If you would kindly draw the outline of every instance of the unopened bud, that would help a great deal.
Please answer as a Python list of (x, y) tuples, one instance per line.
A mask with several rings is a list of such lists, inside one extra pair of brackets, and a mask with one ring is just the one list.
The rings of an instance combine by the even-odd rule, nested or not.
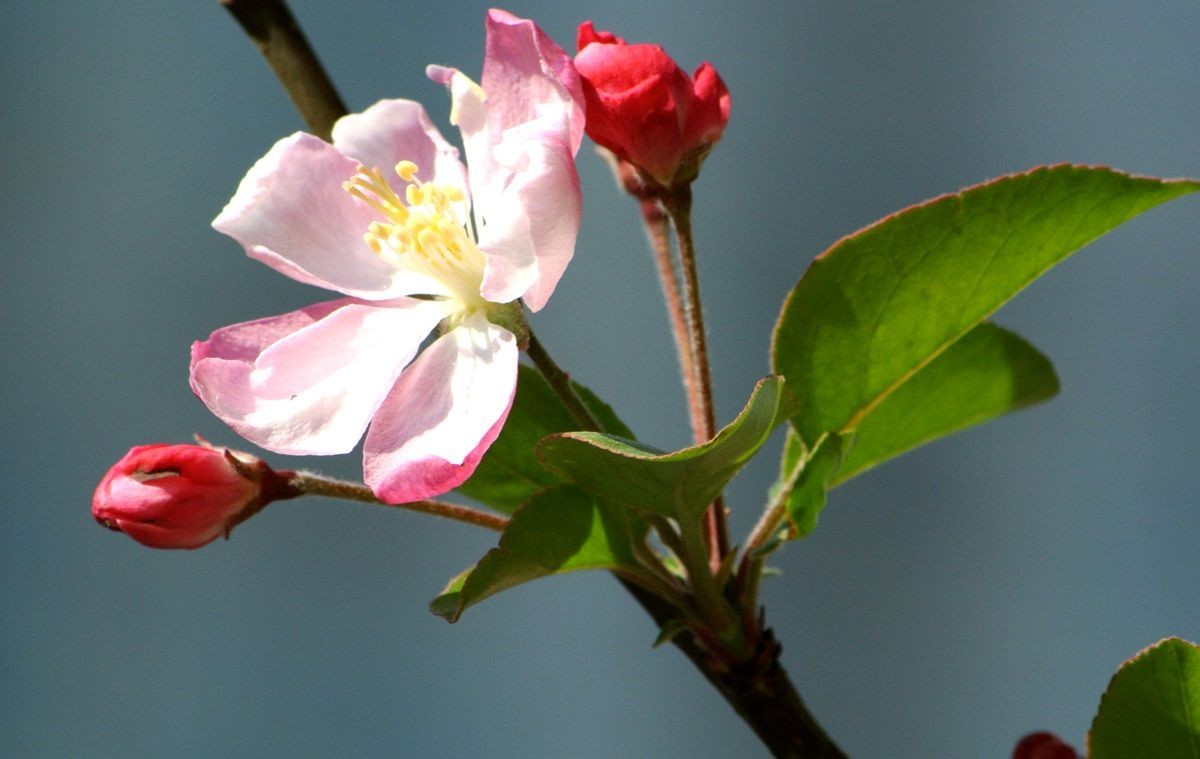
[(1046, 732), (1037, 732), (1025, 736), (1018, 743), (1013, 752), (1012, 759), (1078, 759), (1078, 755), (1074, 749), (1052, 733)]
[(586, 109), (586, 132), (594, 141), (637, 169), (645, 182), (668, 188), (691, 183), (698, 175), (702, 161), (722, 135), (730, 115), (730, 93), (712, 65), (704, 63), (689, 77), (659, 45), (631, 44), (608, 32), (596, 30), (590, 21), (579, 26), (574, 64), (581, 78)]
[(299, 492), (288, 483), (291, 472), (275, 472), (265, 462), (247, 454), (213, 446), (153, 444), (133, 448), (107, 472), (93, 495), (92, 515), (103, 526), (126, 534), (139, 543), (154, 548), (198, 548), (231, 531), (233, 527), (256, 513), (272, 500), (297, 496)]

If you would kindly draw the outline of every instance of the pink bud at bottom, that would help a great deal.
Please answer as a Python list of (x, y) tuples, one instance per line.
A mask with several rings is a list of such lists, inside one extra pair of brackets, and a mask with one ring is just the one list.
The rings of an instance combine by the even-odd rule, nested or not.
[(92, 514), (103, 527), (122, 532), (143, 545), (156, 548), (198, 548), (229, 532), (233, 527), (251, 516), (271, 501), (300, 494), (287, 483), (291, 472), (275, 472), (265, 462), (248, 455), (210, 446), (153, 444), (133, 448), (107, 472), (93, 495)]

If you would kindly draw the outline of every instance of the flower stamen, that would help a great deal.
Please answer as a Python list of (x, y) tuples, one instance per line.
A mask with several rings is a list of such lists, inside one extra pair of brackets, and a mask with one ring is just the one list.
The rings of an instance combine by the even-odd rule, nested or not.
[(378, 168), (367, 169), (361, 165), (353, 178), (343, 183), (343, 189), (381, 213), (385, 220), (370, 222), (363, 239), (376, 254), (408, 268), (416, 268), (449, 286), (464, 303), (472, 306), (483, 305), (479, 290), (482, 279), (485, 261), (464, 221), (466, 196), (460, 188), (450, 185), (422, 182), (417, 176), (419, 166), (408, 160), (397, 163), (394, 172), (406, 185), (402, 198), (393, 188)]

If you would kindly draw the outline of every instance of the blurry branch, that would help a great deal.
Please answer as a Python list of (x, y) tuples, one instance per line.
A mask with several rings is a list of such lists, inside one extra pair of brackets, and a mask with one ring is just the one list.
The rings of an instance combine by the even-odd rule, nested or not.
[(259, 49), (313, 133), (317, 136), (328, 141), (335, 121), (346, 113), (347, 109), (301, 30), (284, 0), (220, 0), (221, 5), (233, 16)]

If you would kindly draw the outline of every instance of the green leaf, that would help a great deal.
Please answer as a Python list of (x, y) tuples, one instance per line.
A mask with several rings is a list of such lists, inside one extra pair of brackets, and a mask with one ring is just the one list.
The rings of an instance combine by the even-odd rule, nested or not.
[(584, 569), (617, 569), (637, 566), (632, 551), (633, 543), (644, 538), (645, 530), (626, 510), (608, 506), (590, 495), (568, 485), (540, 492), (515, 512), (497, 547), (488, 552), (475, 566), (454, 578), (431, 604), (431, 611), (454, 623), (466, 608), (508, 588), (549, 575)]
[(1178, 638), (1169, 638), (1147, 648), (1125, 663), (1114, 676), (1101, 700), (1088, 737), (1088, 755), (1093, 759), (1124, 759), (1128, 757), (1154, 757), (1158, 759), (1200, 759), (1200, 647)]
[[(521, 365), (519, 369), (517, 389), (512, 409), (499, 436), (482, 458), (472, 477), (457, 489), (460, 493), (505, 513), (511, 513), (536, 492), (562, 483), (562, 479), (544, 468), (533, 453), (537, 442), (547, 435), (574, 430), (577, 426), (543, 378), (535, 369)], [(632, 433), (616, 416), (612, 409), (586, 388), (576, 383), (574, 387), (589, 408), (606, 428), (620, 435), (632, 438)]]
[(856, 428), (854, 445), (842, 462), (832, 485), (839, 484), (886, 460), (934, 439), (1050, 398), (1058, 392), (1059, 384), (1051, 361), (1016, 334), (987, 322), (974, 328), (918, 371), (870, 412)]
[(786, 301), (774, 335), (773, 363), (803, 406), (793, 421), (804, 441), (810, 444), (825, 433), (852, 430), (888, 395), (1046, 270), (1115, 226), (1160, 203), (1200, 189), (1200, 182), (1134, 177), (1108, 169), (1060, 165), (1008, 176), (904, 210), (841, 240), (815, 260)]
[(683, 520), (696, 520), (768, 438), (773, 427), (782, 398), (782, 379), (769, 376), (757, 384), (748, 403), (739, 416), (707, 443), (671, 453), (665, 453), (631, 441), (600, 433), (574, 432), (547, 437), (538, 445), (538, 457), (550, 468), (586, 490), (612, 503)]
[(773, 487), (772, 500), (785, 495), (787, 510), (792, 527), (788, 538), (792, 539), (805, 537), (816, 528), (819, 515), (826, 505), (826, 495), (848, 449), (853, 449), (854, 435), (843, 436), (831, 433), (821, 438), (811, 451), (805, 448), (794, 429), (789, 427), (783, 453), (780, 478)]
[[(769, 495), (773, 503), (786, 492), (786, 504), (792, 527), (790, 538), (804, 538), (816, 528), (818, 516), (825, 507), (827, 490), (890, 458), (933, 439), (1050, 397), (1058, 391), (1058, 381), (1050, 361), (1016, 334), (986, 322), (962, 337), (881, 402), (851, 434), (826, 433), (810, 451), (793, 427), (789, 427), (781, 461), (780, 474)], [(763, 547), (770, 550), (778, 544)]]

